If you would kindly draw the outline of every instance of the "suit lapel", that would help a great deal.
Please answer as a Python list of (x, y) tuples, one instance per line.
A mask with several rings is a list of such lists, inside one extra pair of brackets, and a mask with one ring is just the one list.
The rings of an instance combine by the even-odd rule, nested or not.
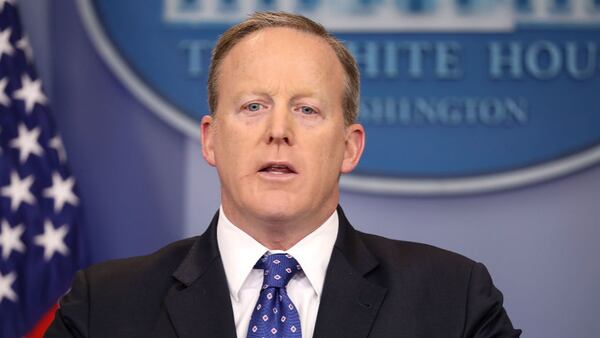
[(331, 257), (327, 272), (316, 323), (314, 335), (315, 338), (341, 337), (350, 338), (362, 338), (367, 337), (370, 331), (386, 293), (387, 289), (370, 282), (363, 277), (378, 266), (378, 262), (364, 245), (358, 234), (349, 223), (343, 213), (342, 209), (338, 206), (339, 224), (338, 236)]
[(236, 338), (236, 334), (232, 308), (225, 275), (218, 249), (216, 237), (216, 229), (218, 217), (217, 212), (206, 232), (195, 242), (188, 254), (172, 276), (178, 281), (168, 292), (164, 302), (169, 316), (177, 334), (180, 338), (197, 337)]

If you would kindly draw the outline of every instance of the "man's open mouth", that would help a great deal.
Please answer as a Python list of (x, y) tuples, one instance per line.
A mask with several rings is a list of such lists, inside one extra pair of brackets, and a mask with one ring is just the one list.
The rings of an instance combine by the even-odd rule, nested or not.
[(268, 163), (260, 169), (259, 172), (262, 172), (274, 174), (293, 174), (297, 173), (293, 167), (290, 164), (286, 163)]

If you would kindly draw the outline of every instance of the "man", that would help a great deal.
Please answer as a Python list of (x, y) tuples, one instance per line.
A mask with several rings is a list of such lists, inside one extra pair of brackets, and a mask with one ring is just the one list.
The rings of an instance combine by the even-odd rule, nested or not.
[(209, 103), (212, 115), (203, 117), (201, 125), (203, 157), (218, 170), (221, 186), (221, 208), (203, 236), (174, 243), (151, 255), (100, 264), (77, 274), (71, 292), (64, 297), (47, 337), (413, 337), (519, 337), (520, 331), (514, 329), (502, 306), (502, 297), (483, 266), (459, 255), (425, 245), (391, 240), (358, 232), (352, 228), (339, 205), (339, 175), (353, 171), (364, 149), (365, 131), (357, 122), (359, 76), (356, 63), (346, 48), (319, 25), (303, 17), (284, 13), (256, 13), (247, 20), (229, 29), (219, 40), (213, 54), (209, 78)]

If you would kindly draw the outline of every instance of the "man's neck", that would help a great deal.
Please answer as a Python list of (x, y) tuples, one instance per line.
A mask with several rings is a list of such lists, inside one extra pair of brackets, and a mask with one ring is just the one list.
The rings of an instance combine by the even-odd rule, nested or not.
[(337, 207), (337, 203), (317, 214), (307, 215), (303, 217), (296, 217), (292, 219), (276, 219), (278, 218), (264, 219), (247, 215), (240, 215), (235, 208), (229, 208), (224, 202), (222, 206), (224, 213), (231, 223), (246, 233), (267, 248), (271, 250), (287, 250), (318, 228), (331, 216)]

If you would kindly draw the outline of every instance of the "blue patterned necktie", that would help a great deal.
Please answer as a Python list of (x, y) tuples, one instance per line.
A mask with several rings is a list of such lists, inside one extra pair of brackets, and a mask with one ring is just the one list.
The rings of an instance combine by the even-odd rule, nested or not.
[(264, 256), (255, 264), (254, 269), (264, 269), (264, 277), (262, 289), (257, 303), (252, 314), (248, 330), (247, 338), (277, 337), (282, 338), (302, 338), (299, 315), (295, 306), (287, 295), (286, 286), (289, 281), (301, 268), (297, 261), (289, 254), (272, 254)]

